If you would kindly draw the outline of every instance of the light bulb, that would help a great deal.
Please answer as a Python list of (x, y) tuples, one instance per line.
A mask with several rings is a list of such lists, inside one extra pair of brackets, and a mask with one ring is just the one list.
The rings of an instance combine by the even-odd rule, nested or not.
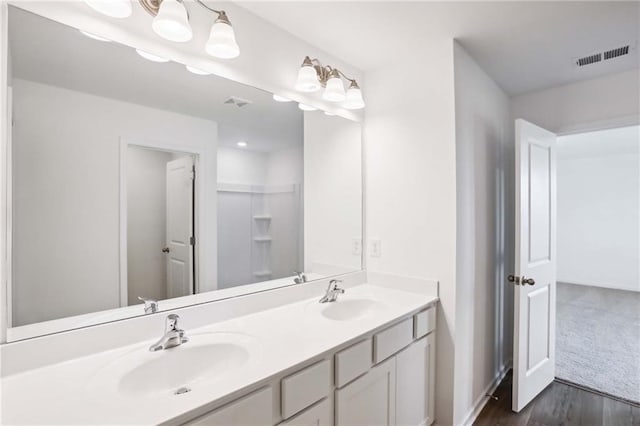
[(363, 99), (361, 90), (355, 81), (352, 81), (350, 86), (346, 93), (346, 97), (344, 102), (342, 105), (344, 108), (353, 110), (357, 109), (361, 109), (365, 107), (365, 104)]
[(187, 70), (194, 74), (201, 75), (210, 75), (211, 73), (207, 71), (188, 65), (185, 66)]
[(88, 37), (95, 40), (106, 42), (111, 42), (111, 40), (94, 34), (81, 30), (79, 30), (79, 32)]
[(315, 111), (318, 109), (314, 107), (306, 104), (299, 103), (298, 105), (299, 109), (303, 110), (304, 111)]
[(132, 8), (131, 4), (129, 0), (85, 0), (86, 4), (96, 11), (110, 17), (117, 18), (124, 18), (129, 17), (132, 13)]
[(287, 102), (291, 102), (291, 99), (275, 94), (273, 94), (273, 99), (277, 102), (283, 102), (283, 103)]
[(167, 40), (175, 42), (185, 42), (191, 40), (193, 33), (188, 21), (188, 17), (185, 5), (177, 0), (162, 0), (157, 14), (152, 23), (153, 30), (161, 37)]
[(313, 65), (310, 58), (307, 56), (304, 60), (302, 65), (298, 73), (297, 80), (295, 85), (295, 89), (302, 92), (314, 92), (320, 89), (321, 86), (316, 70)]
[(158, 56), (142, 50), (136, 48), (136, 52), (142, 57), (150, 61), (155, 62), (162, 63), (169, 62), (169, 60), (165, 58)]
[(205, 46), (205, 49), (208, 54), (215, 57), (225, 59), (230, 59), (238, 57), (240, 53), (239, 47), (236, 41), (234, 31), (224, 11), (221, 11), (217, 19), (214, 23), (211, 29), (209, 38)]
[(336, 72), (332, 72), (332, 73), (328, 80), (327, 79), (326, 87), (323, 93), (323, 99), (332, 102), (340, 102), (344, 101), (346, 97), (344, 87), (342, 81)]
[(237, 146), (242, 147), (247, 147), (247, 142), (243, 141), (239, 141), (238, 143), (237, 141)]

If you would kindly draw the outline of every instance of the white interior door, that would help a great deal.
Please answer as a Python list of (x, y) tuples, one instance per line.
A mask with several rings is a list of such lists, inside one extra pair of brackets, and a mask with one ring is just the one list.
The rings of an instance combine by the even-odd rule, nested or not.
[(556, 135), (548, 131), (523, 120), (516, 120), (516, 236), (515, 271), (508, 279), (515, 284), (514, 317), (514, 372), (512, 409), (517, 412), (524, 407), (555, 379), (555, 333), (556, 285)]
[(168, 162), (166, 166), (166, 236), (167, 242), (164, 251), (166, 255), (167, 283), (167, 297), (171, 298), (193, 294), (193, 227), (193, 188), (195, 175), (194, 168), (194, 160), (190, 155), (182, 158)]

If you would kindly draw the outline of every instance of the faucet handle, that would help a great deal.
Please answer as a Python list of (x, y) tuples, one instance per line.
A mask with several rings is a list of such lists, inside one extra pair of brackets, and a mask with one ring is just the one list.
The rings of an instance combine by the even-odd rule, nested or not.
[(144, 302), (144, 309), (145, 313), (153, 313), (157, 312), (158, 308), (158, 301), (154, 299), (142, 297), (140, 295), (137, 299), (143, 302)]
[(338, 284), (344, 282), (341, 280), (335, 279), (331, 279), (329, 284), (335, 288), (333, 289), (337, 289), (338, 288)]
[(172, 331), (180, 331), (179, 327), (178, 326), (178, 322), (180, 318), (179, 315), (175, 314), (171, 314), (167, 316), (166, 321), (165, 331), (167, 332)]

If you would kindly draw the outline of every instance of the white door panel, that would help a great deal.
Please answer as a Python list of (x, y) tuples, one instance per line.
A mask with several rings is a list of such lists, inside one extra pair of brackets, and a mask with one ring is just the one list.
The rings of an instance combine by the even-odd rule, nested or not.
[(193, 174), (194, 160), (190, 155), (182, 158), (168, 162), (166, 168), (166, 174), (167, 178), (166, 187), (167, 194), (166, 199), (166, 230), (167, 244), (165, 249), (167, 266), (167, 298), (173, 298), (192, 294), (193, 282), (193, 248), (190, 240), (193, 235)]
[(516, 246), (514, 275), (509, 278), (515, 285), (514, 316), (514, 374), (512, 410), (519, 411), (553, 381), (555, 374), (555, 309), (556, 285), (556, 135), (523, 120), (516, 120)]

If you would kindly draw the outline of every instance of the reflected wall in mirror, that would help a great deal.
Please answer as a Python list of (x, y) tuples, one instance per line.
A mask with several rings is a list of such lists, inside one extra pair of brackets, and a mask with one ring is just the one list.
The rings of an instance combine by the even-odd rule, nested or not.
[(10, 214), (9, 341), (135, 316), (151, 312), (157, 305), (142, 300), (157, 300), (160, 311), (268, 289), (361, 269), (361, 251), (357, 247), (362, 237), (361, 135), (359, 123), (317, 112), (302, 112), (294, 102), (276, 102), (270, 93), (216, 76), (188, 70), (183, 63), (151, 61), (129, 46), (93, 39), (72, 28), (11, 6), (9, 10), (9, 87), (13, 127), (9, 139), (11, 175), (9, 196)]

